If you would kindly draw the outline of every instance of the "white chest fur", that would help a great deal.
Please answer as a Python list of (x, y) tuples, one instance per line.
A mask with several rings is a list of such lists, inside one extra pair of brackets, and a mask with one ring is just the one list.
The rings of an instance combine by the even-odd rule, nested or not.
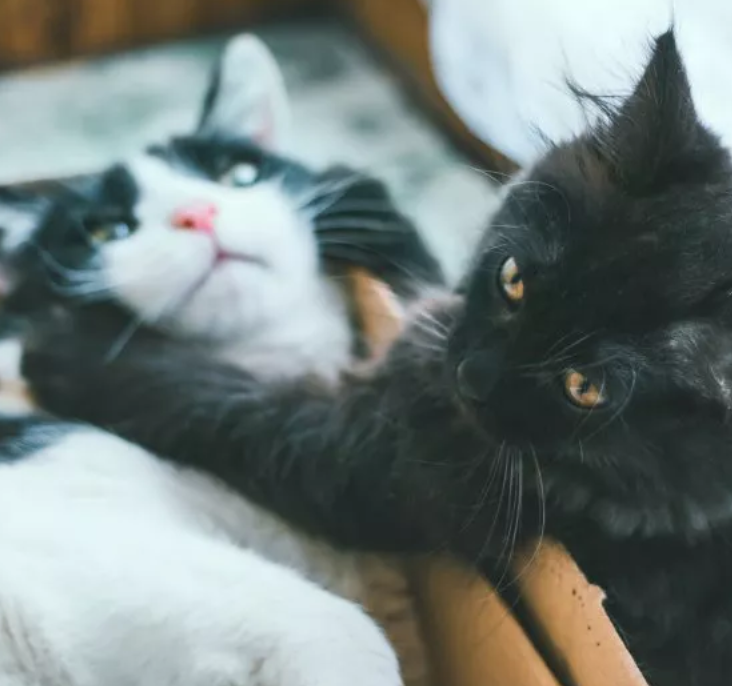
[(0, 682), (5, 686), (40, 684), (82, 686), (103, 683), (109, 686), (201, 684), (341, 684), (345, 678), (364, 684), (398, 684), (396, 660), (381, 634), (358, 607), (323, 589), (352, 597), (360, 592), (354, 559), (299, 536), (277, 520), (203, 475), (177, 470), (124, 441), (95, 430), (77, 429), (36, 454), (0, 467)]

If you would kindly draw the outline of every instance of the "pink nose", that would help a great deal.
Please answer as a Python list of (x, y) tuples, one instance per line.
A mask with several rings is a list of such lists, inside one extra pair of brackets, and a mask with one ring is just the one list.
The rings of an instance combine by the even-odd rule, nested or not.
[(179, 209), (174, 212), (171, 219), (172, 226), (179, 229), (209, 233), (213, 233), (214, 230), (215, 218), (218, 212), (217, 207), (211, 203), (197, 203)]

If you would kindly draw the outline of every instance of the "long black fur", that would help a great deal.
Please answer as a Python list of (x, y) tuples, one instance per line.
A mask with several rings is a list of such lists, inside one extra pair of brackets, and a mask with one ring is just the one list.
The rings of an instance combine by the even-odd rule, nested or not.
[[(149, 335), (135, 339), (115, 363), (96, 363), (105, 341), (81, 321), (60, 322), (39, 331), (24, 366), (46, 407), (108, 427), (177, 462), (205, 469), (306, 529), (343, 545), (371, 549), (423, 552), (445, 547), (490, 571), (518, 545), (545, 533), (565, 543), (592, 580), (607, 589), (609, 610), (652, 686), (727, 686), (732, 672), (732, 395), (732, 174), (727, 153), (696, 117), (687, 80), (671, 33), (658, 39), (653, 57), (634, 94), (592, 134), (550, 152), (525, 183), (515, 186), (486, 236), (459, 301), (439, 306), (410, 328), (373, 375), (345, 379), (337, 393), (306, 382), (263, 389), (244, 373), (197, 357), (192, 351)], [(607, 391), (608, 403), (589, 412), (571, 405), (561, 383), (568, 369), (578, 369)], [(499, 267), (509, 255), (520, 265), (526, 298), (518, 308), (504, 299), (497, 284)]]

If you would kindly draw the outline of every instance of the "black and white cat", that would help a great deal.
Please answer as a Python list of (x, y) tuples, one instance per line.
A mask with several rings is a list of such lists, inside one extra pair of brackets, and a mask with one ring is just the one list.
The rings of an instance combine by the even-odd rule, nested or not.
[(651, 61), (634, 92), (617, 108), (600, 99), (608, 118), (590, 134), (555, 149), (511, 187), (478, 252), (461, 297), (435, 304), (425, 316), (430, 326), (412, 326), (373, 376), (347, 379), (336, 392), (293, 382), (263, 387), (252, 376), (178, 346), (133, 345), (113, 364), (94, 363), (95, 345), (72, 330), (49, 329), (25, 363), (40, 396), (54, 409), (108, 426), (179, 463), (202, 465), (232, 485), (321, 535), (347, 545), (377, 549), (428, 550), (443, 546), (486, 568), (520, 544), (545, 532), (565, 543), (590, 577), (607, 591), (607, 607), (652, 686), (728, 686), (732, 673), (732, 354), (732, 169), (729, 154), (698, 118), (672, 33), (658, 38)]
[[(396, 686), (401, 683), (396, 656), (378, 628), (357, 604), (363, 591), (358, 558), (305, 536), (200, 471), (180, 469), (109, 433), (34, 413), (18, 374), (20, 343), (9, 337), (0, 344), (0, 681), (5, 686), (96, 686), (331, 685)], [(112, 342), (104, 353), (113, 360), (135, 336), (183, 338), (204, 354), (247, 370), (265, 383), (307, 374), (329, 386), (352, 360), (358, 341), (338, 263), (363, 265), (403, 293), (419, 284), (440, 283), (440, 271), (412, 226), (394, 210), (381, 184), (346, 169), (316, 174), (274, 152), (287, 124), (287, 100), (278, 68), (262, 44), (247, 35), (229, 43), (208, 94), (198, 130), (110, 168), (40, 195), (6, 189), (0, 197), (6, 295), (2, 324), (22, 326), (24, 317), (66, 305)], [(359, 219), (371, 227), (360, 232)]]

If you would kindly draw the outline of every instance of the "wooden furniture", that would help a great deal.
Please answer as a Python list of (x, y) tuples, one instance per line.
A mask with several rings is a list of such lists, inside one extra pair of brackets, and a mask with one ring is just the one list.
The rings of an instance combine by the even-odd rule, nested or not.
[(239, 26), (318, 4), (312, 0), (0, 0), (0, 25), (3, 29), (0, 39), (0, 69), (54, 60), (64, 60), (85, 55), (111, 51), (168, 39), (176, 39), (200, 32), (233, 30)]

